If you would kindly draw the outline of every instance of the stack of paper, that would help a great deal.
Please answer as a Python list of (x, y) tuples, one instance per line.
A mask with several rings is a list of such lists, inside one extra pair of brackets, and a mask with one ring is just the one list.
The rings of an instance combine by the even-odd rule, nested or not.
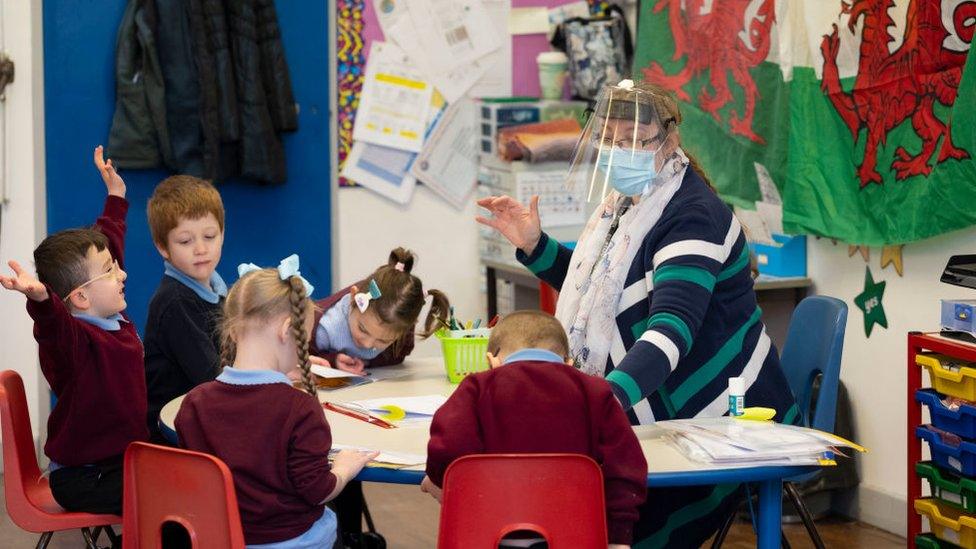
[(834, 454), (842, 454), (839, 448), (850, 448), (864, 452), (862, 447), (834, 435), (811, 429), (762, 421), (747, 421), (724, 417), (665, 421), (656, 424), (669, 431), (667, 438), (692, 460), (724, 466), (767, 465), (833, 465)]
[(317, 365), (312, 365), (311, 370), (316, 388), (320, 390), (330, 390), (356, 386), (372, 382), (371, 378), (361, 375), (359, 375), (333, 368)]

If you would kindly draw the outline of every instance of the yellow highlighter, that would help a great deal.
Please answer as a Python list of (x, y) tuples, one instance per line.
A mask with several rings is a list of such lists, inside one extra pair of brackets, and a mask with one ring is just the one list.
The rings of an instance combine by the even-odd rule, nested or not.
[(743, 409), (743, 414), (735, 417), (740, 420), (763, 421), (771, 420), (776, 415), (776, 410), (772, 408), (760, 407), (747, 407)]

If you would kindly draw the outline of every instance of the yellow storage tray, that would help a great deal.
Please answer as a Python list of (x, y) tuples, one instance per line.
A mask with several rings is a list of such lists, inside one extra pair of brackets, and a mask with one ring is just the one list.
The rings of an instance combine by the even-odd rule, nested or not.
[[(932, 385), (939, 393), (972, 401), (976, 401), (976, 367), (971, 363), (957, 360), (947, 356), (938, 354), (917, 354), (916, 363), (928, 370)], [(957, 366), (948, 366), (951, 362)]]
[(914, 507), (917, 513), (928, 519), (929, 527), (932, 533), (941, 540), (956, 544), (965, 549), (976, 549), (976, 517), (969, 516), (960, 510), (933, 498), (922, 498), (914, 501)]

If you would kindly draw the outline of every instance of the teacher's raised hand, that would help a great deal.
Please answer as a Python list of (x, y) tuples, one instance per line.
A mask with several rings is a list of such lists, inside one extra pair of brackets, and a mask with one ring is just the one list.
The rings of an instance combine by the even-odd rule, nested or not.
[(491, 217), (476, 216), (476, 220), (480, 223), (492, 227), (508, 239), (513, 245), (527, 254), (532, 254), (541, 237), (541, 223), (538, 208), (539, 196), (532, 197), (528, 208), (509, 196), (490, 196), (477, 201), (477, 204), (488, 211)]

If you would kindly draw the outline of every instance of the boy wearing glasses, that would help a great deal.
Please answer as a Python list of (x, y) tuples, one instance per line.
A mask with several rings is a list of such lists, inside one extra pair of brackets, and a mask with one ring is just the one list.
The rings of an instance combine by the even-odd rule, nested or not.
[(104, 208), (94, 227), (63, 230), (48, 236), (34, 251), (37, 279), (30, 275), (15, 261), (9, 261), (14, 277), (0, 276), (0, 286), (27, 295), (27, 310), (34, 322), (34, 335), (38, 343), (41, 369), (58, 401), (49, 418), (45, 454), (51, 459), (49, 485), (57, 503), (69, 511), (120, 514), (122, 507), (122, 456), (129, 442), (147, 440), (146, 414), (147, 403), (142, 344), (133, 325), (123, 312), (126, 307), (124, 288), (126, 274), (122, 269), (126, 211), (126, 186), (109, 161), (104, 161), (100, 145), (93, 156), (108, 192)]

